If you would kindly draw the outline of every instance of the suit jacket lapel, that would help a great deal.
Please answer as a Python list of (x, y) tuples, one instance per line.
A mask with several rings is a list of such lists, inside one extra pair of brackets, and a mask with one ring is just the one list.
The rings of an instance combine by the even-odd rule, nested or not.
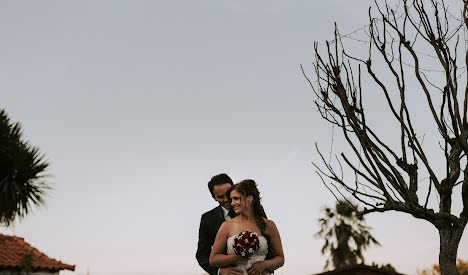
[(221, 225), (225, 220), (224, 216), (224, 212), (221, 206), (218, 206), (217, 212), (216, 214), (217, 224), (217, 228), (216, 232), (218, 230)]

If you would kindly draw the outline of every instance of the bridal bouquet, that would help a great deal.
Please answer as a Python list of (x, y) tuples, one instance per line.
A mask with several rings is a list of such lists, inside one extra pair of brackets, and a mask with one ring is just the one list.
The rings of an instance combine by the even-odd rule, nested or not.
[(243, 257), (252, 255), (255, 251), (259, 249), (259, 241), (258, 234), (254, 232), (248, 231), (250, 230), (245, 230), (238, 234), (234, 239), (233, 248), (236, 255), (238, 255), (243, 256)]

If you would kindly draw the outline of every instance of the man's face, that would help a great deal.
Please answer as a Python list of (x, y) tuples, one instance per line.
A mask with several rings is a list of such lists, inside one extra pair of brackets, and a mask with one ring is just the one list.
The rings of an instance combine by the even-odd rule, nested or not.
[(228, 183), (224, 183), (226, 184), (216, 185), (213, 187), (213, 191), (214, 199), (222, 206), (227, 209), (230, 209), (230, 206), (229, 201), (226, 195), (226, 193), (231, 186), (232, 185)]

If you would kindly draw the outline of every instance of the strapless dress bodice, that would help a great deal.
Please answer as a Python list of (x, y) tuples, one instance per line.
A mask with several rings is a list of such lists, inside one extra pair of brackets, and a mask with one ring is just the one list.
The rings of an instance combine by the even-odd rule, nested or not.
[[(263, 236), (258, 236), (259, 242), (259, 248), (251, 255), (244, 261), (238, 262), (235, 266), (244, 271), (244, 274), (247, 275), (247, 271), (254, 263), (265, 260), (266, 257), (268, 253), (268, 244), (267, 239)], [(233, 235), (227, 239), (227, 254), (230, 255), (235, 254), (234, 248), (233, 243), (234, 245), (234, 240), (237, 235)], [(266, 275), (271, 273), (264, 273), (261, 275)]]

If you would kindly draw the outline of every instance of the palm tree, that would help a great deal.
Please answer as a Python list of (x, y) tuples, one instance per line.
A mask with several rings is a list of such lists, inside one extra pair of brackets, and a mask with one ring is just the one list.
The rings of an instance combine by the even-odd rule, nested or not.
[(371, 228), (365, 225), (364, 217), (356, 215), (356, 206), (345, 200), (341, 200), (336, 203), (335, 210), (325, 206), (323, 210), (325, 215), (318, 220), (321, 229), (314, 236), (324, 238), (325, 242), (322, 248), (322, 254), (330, 254), (326, 262), (324, 269), (332, 266), (336, 269), (359, 263), (364, 263), (364, 258), (362, 254), (371, 244), (380, 245), (378, 242), (370, 233)]
[(48, 166), (45, 156), (40, 153), (38, 148), (31, 146), (28, 142), (23, 140), (21, 126), (19, 123), (11, 123), (6, 111), (0, 108), (0, 224), (8, 226), (17, 218), (23, 218), (31, 211), (33, 206), (38, 206), (44, 204), (44, 197), (51, 188), (43, 180), (44, 172)]

